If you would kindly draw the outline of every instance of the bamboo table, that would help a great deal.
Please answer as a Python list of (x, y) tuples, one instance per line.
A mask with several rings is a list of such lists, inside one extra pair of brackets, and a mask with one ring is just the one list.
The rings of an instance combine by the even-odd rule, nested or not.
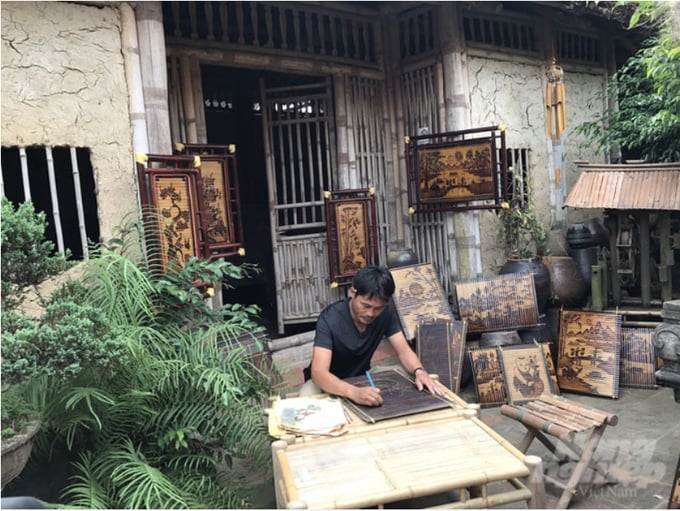
[[(452, 409), (449, 413), (429, 412), (389, 425), (369, 424), (353, 428), (349, 433), (339, 437), (289, 442), (278, 440), (272, 443), (274, 480), (278, 508), (357, 508), (383, 505), (387, 503), (457, 490), (460, 498), (445, 507), (484, 508), (522, 501), (539, 508), (545, 506), (541, 459), (535, 456), (525, 456), (477, 418), (476, 409)], [(500, 483), (503, 490), (491, 494), (489, 483)], [(467, 489), (476, 487), (477, 491), (468, 497)]]

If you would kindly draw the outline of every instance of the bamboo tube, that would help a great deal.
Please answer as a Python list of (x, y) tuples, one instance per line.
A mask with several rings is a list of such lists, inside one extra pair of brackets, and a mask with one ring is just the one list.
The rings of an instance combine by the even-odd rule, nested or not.
[(515, 407), (511, 405), (502, 405), (500, 410), (501, 414), (505, 415), (511, 418), (519, 421), (531, 427), (549, 434), (558, 438), (567, 437), (571, 432), (568, 428), (555, 424), (545, 420), (539, 416), (527, 410)]
[(608, 422), (606, 423), (613, 426), (618, 423), (618, 417), (614, 414), (609, 414), (603, 411), (591, 408), (588, 408), (575, 402), (566, 400), (566, 399), (555, 396), (544, 394), (539, 398), (543, 401), (553, 404), (558, 407), (567, 409), (576, 412), (600, 422)]
[(528, 503), (528, 507), (534, 509), (546, 509), (546, 497), (542, 461), (540, 457), (533, 455), (529, 455), (525, 457), (525, 462), (529, 468), (530, 473), (527, 479), (527, 485), (531, 491), (532, 496)]
[(294, 501), (298, 501), (299, 497), (297, 489), (295, 486), (292, 471), (286, 457), (285, 448), (278, 448), (275, 452), (281, 481), (282, 481), (285, 489), (286, 499), (289, 503)]

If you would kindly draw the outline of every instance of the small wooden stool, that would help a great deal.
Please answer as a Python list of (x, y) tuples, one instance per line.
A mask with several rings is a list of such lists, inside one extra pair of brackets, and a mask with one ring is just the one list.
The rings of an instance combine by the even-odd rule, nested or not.
[[(618, 419), (617, 415), (586, 407), (576, 402), (551, 394), (544, 394), (535, 400), (521, 404), (503, 405), (500, 410), (501, 414), (520, 422), (528, 429), (518, 449), (525, 453), (535, 438), (542, 442), (560, 461), (566, 461), (570, 457), (560, 458), (557, 452), (557, 443), (553, 443), (547, 436), (555, 437), (575, 454), (577, 463), (571, 476), (566, 484), (546, 475), (545, 479), (564, 490), (557, 504), (556, 509), (566, 509), (572, 497), (576, 492), (578, 483), (588, 467), (602, 474), (608, 482), (617, 482), (608, 473), (606, 468), (595, 463), (592, 458), (607, 425), (617, 425)], [(575, 434), (593, 429), (583, 448), (574, 442)]]

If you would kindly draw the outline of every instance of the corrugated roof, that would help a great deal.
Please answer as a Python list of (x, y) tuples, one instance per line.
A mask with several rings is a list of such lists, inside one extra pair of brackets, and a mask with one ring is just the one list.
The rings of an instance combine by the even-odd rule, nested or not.
[(580, 176), (565, 201), (564, 206), (576, 208), (599, 208), (623, 210), (634, 209), (657, 210), (680, 210), (680, 163), (661, 164), (579, 165)]

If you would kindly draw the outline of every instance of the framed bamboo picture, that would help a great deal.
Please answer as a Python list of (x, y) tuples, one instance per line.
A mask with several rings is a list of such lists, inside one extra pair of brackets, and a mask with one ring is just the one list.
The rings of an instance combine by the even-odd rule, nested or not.
[(389, 269), (392, 275), (396, 285), (393, 301), (402, 325), (403, 331), (408, 341), (415, 338), (417, 325), (424, 321), (443, 320), (454, 321), (455, 319), (434, 266), (431, 262), (406, 266)]
[(205, 251), (211, 258), (229, 257), (238, 253), (244, 244), (239, 193), (239, 187), (236, 145), (181, 144), (177, 143), (174, 148), (181, 154), (196, 155), (200, 157), (200, 185), (203, 201), (204, 210), (202, 214), (204, 226), (204, 237)]
[(535, 399), (545, 393), (553, 393), (552, 385), (543, 349), (537, 342), (533, 344), (504, 346), (498, 348), (506, 385), (509, 404), (521, 404)]
[(190, 257), (205, 257), (201, 240), (202, 226), (199, 212), (202, 207), (202, 200), (199, 190), (200, 175), (194, 156), (179, 156), (145, 155), (143, 161), (137, 161), (137, 169), (141, 204), (148, 218), (146, 222), (151, 228), (146, 234), (155, 240), (146, 247), (152, 255), (159, 260), (163, 271), (167, 271), (171, 266), (176, 265), (181, 268)]
[(377, 263), (378, 255), (375, 198), (374, 189), (339, 190), (325, 193), (325, 210), (327, 229), (328, 252), (331, 284), (344, 285), (349, 285), (356, 272), (366, 266)]
[(654, 332), (654, 328), (625, 328), (621, 327), (621, 353), (620, 386), (638, 388), (653, 389), (657, 388), (655, 372), (656, 368), (655, 350), (651, 340)]
[(571, 310), (562, 310), (560, 314), (559, 341), (559, 350), (557, 368), (558, 379), (561, 390), (617, 398), (619, 390), (620, 362), (620, 340), (621, 318), (618, 314)]
[(516, 273), (500, 275), (463, 282), (458, 282), (455, 286), (456, 297), (460, 319), (467, 321), (469, 332), (485, 332), (499, 330), (512, 330), (523, 327), (535, 326), (539, 324), (539, 319), (533, 275), (528, 273)]
[(458, 131), (405, 137), (410, 208), (415, 212), (474, 209), (497, 209), (504, 199), (507, 179), (507, 163), (505, 151), (505, 132), (497, 126), (492, 126)]
[(507, 403), (507, 394), (505, 381), (498, 351), (495, 347), (483, 348), (468, 348), (468, 354), (472, 369), (473, 379), (478, 400), (480, 406), (484, 408), (498, 406)]
[(543, 350), (545, 359), (547, 365), (550, 378), (552, 385), (553, 391), (556, 395), (560, 394), (559, 384), (557, 379), (557, 375), (553, 359), (551, 347), (551, 343), (547, 342), (541, 342), (540, 345)]
[(455, 393), (460, 393), (460, 382), (464, 359), (463, 359), (466, 334), (466, 325), (464, 321), (448, 320), (435, 320), (426, 322), (420, 322), (416, 328), (416, 350), (422, 363), (429, 373), (437, 374), (441, 383)]

